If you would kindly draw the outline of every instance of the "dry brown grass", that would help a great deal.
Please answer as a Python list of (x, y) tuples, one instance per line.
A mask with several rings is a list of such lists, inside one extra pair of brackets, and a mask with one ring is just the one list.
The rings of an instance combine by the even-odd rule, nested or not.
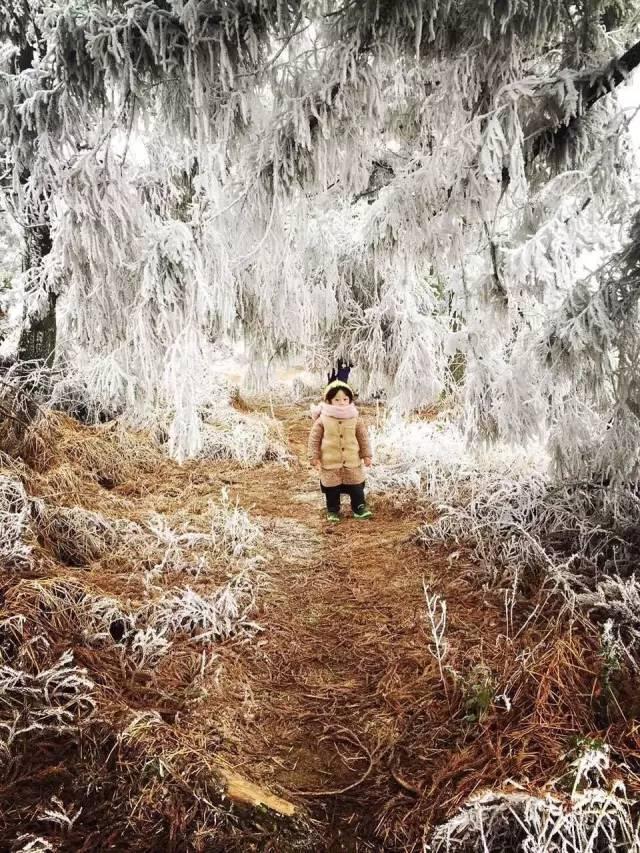
[[(88, 429), (60, 415), (48, 415), (25, 436), (25, 464), (12, 469), (42, 504), (34, 519), (37, 563), (29, 574), (1, 571), (2, 617), (24, 616), (23, 645), (31, 650), (31, 666), (46, 667), (67, 647), (95, 684), (96, 715), (76, 735), (46, 736), (34, 751), (23, 745), (0, 792), (3, 839), (28, 831), (51, 838), (68, 850), (390, 850), (419, 850), (428, 828), (450, 816), (472, 793), (513, 780), (535, 793), (566, 773), (566, 757), (579, 737), (605, 738), (630, 767), (640, 774), (640, 745), (634, 724), (624, 717), (639, 702), (632, 684), (619, 693), (616, 707), (602, 696), (602, 662), (592, 628), (538, 589), (515, 603), (512, 625), (505, 622), (504, 591), (489, 588), (487, 576), (462, 553), (444, 548), (425, 551), (412, 537), (426, 510), (379, 497), (372, 524), (347, 521), (337, 528), (325, 527), (315, 476), (302, 461), (287, 469), (271, 463), (256, 471), (221, 462), (171, 463), (144, 435), (127, 433), (117, 426)], [(163, 514), (176, 528), (203, 532), (210, 526), (209, 505), (223, 487), (263, 525), (268, 577), (252, 617), (263, 630), (207, 645), (186, 633), (152, 666), (137, 666), (122, 641), (123, 621), (152, 596), (185, 587), (185, 576), (166, 574), (151, 593), (145, 577), (160, 553), (146, 526), (152, 513)], [(426, 618), (422, 580), (448, 603), (448, 654), (441, 679)], [(274, 412), (284, 425), (291, 450), (302, 460), (310, 422), (305, 412), (280, 406)], [(38, 818), (53, 795), (83, 808), (82, 817), (67, 830)], [(207, 552), (209, 571), (188, 583), (205, 596), (229, 576), (228, 557)], [(100, 640), (87, 637), (87, 612), (108, 598)], [(295, 817), (277, 815), (271, 795), (295, 806)], [(478, 673), (490, 684), (486, 695), (480, 695)]]

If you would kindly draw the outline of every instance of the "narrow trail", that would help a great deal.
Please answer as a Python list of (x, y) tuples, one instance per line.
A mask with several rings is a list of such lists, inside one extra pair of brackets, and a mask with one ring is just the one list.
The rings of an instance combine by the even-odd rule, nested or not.
[[(304, 464), (309, 420), (304, 413), (279, 410), (274, 414), (286, 424), (290, 446), (301, 464), (290, 471), (265, 470), (258, 489), (254, 475), (239, 475), (231, 487), (233, 496), (264, 520), (269, 518), (282, 538), (279, 564), (268, 569), (274, 581), (256, 618), (266, 629), (264, 638), (256, 648), (241, 651), (244, 677), (235, 682), (234, 669), (228, 670), (229, 685), (247, 683), (251, 684), (250, 713), (239, 707), (226, 726), (228, 733), (240, 732), (236, 769), (306, 804), (324, 824), (328, 821), (336, 834), (327, 840), (328, 849), (359, 849), (360, 823), (369, 824), (373, 816), (366, 813), (366, 792), (376, 768), (401, 736), (404, 716), (415, 696), (410, 688), (419, 680), (425, 663), (425, 642), (419, 549), (410, 540), (418, 525), (418, 518), (378, 500), (374, 521), (363, 523), (350, 518), (345, 509), (343, 524), (332, 528), (324, 522), (323, 501), (315, 474)], [(215, 712), (224, 715), (234, 710), (223, 700)], [(403, 790), (388, 772), (390, 781), (399, 793)], [(372, 827), (366, 826), (363, 834), (371, 836)]]
[[(330, 528), (324, 520), (323, 501), (315, 476), (304, 464), (308, 417), (288, 423), (290, 444), (303, 466), (286, 473), (271, 469), (260, 484), (259, 495), (250, 480), (235, 483), (232, 494), (264, 519), (271, 515), (282, 538), (281, 561), (257, 619), (267, 630), (256, 654), (242, 652), (248, 681), (252, 686), (252, 719), (242, 738), (255, 736), (249, 767), (238, 767), (285, 791), (294, 799), (316, 800), (331, 812), (335, 809), (335, 798), (361, 788), (371, 774), (378, 753), (398, 737), (399, 712), (397, 691), (391, 689), (401, 680), (393, 659), (401, 656), (409, 680), (419, 676), (424, 663), (421, 575), (415, 564), (420, 554), (408, 543), (419, 522), (378, 501), (375, 520), (363, 523), (350, 518), (345, 504), (342, 525)], [(345, 815), (345, 827), (337, 829), (337, 836), (344, 832), (352, 815)], [(232, 709), (226, 704), (218, 710), (226, 714)], [(353, 842), (357, 829), (346, 832)]]

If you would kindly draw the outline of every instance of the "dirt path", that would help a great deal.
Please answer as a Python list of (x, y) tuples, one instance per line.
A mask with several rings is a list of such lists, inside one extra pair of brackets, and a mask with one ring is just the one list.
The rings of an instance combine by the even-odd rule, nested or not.
[[(287, 473), (274, 467), (259, 473), (238, 474), (230, 487), (233, 495), (281, 539), (279, 563), (269, 569), (274, 584), (263, 600), (257, 621), (267, 629), (258, 646), (242, 649), (241, 659), (227, 668), (226, 683), (213, 713), (225, 720), (226, 744), (236, 740), (236, 755), (229, 749), (227, 757), (237, 770), (304, 805), (333, 832), (326, 849), (364, 849), (362, 838), (371, 838), (378, 815), (369, 814), (368, 802), (380, 782), (380, 764), (386, 764), (386, 782), (403, 800), (416, 795), (398, 784), (389, 770), (389, 762), (416, 699), (415, 685), (420, 681), (426, 661), (420, 562), (424, 555), (409, 541), (418, 524), (417, 517), (395, 510), (388, 502), (377, 500), (375, 520), (369, 523), (353, 521), (347, 512), (341, 526), (329, 527), (324, 520), (323, 503), (316, 476), (305, 464), (309, 419), (303, 411), (277, 410), (299, 464)], [(241, 684), (251, 684), (251, 694), (241, 706), (231, 706), (225, 697)]]

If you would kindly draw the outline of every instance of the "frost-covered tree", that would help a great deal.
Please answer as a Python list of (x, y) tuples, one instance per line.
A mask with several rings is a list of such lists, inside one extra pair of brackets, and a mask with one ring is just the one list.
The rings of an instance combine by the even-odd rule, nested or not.
[[(250, 2), (189, 4), (141, 3), (57, 3), (15, 0), (0, 11), (2, 77), (0, 130), (3, 146), (5, 199), (25, 230), (27, 269), (21, 283), (25, 294), (25, 328), (38, 347), (21, 346), (20, 356), (48, 356), (54, 343), (56, 302), (62, 339), (58, 355), (91, 365), (93, 394), (121, 407), (161, 398), (193, 412), (194, 401), (181, 375), (195, 367), (211, 332), (215, 293), (203, 278), (218, 261), (205, 257), (197, 240), (200, 228), (189, 212), (199, 163), (202, 174), (229, 169), (223, 143), (249, 122), (249, 81), (265, 55), (267, 26), (275, 33), (290, 23), (280, 4)], [(128, 146), (155, 138), (133, 166)], [(247, 86), (233, 84), (236, 76), (247, 76)]]
[[(51, 250), (51, 240), (48, 204), (49, 191), (46, 182), (32, 182), (30, 155), (34, 145), (34, 138), (38, 131), (30, 121), (32, 115), (29, 102), (34, 96), (48, 100), (48, 93), (32, 88), (38, 77), (37, 71), (43, 52), (41, 27), (30, 4), (18, 1), (6, 4), (0, 20), (0, 36), (3, 42), (0, 58), (0, 70), (3, 79), (2, 104), (4, 114), (2, 148), (4, 156), (3, 183), (6, 204), (13, 206), (18, 195), (22, 203), (17, 206), (22, 219), (21, 224), (24, 230), (24, 265), (27, 270), (37, 272), (45, 255)], [(50, 288), (45, 294), (41, 292), (37, 309), (27, 318), (20, 340), (20, 354), (27, 359), (47, 359), (55, 348), (55, 291)]]
[[(13, 285), (13, 280), (20, 270), (21, 249), (20, 242), (20, 230), (16, 223), (9, 217), (0, 212), (0, 327), (4, 327), (10, 308), (10, 298)], [(0, 340), (3, 335), (0, 330)]]
[[(370, 390), (382, 388), (404, 410), (430, 402), (461, 378), (468, 435), (524, 439), (553, 427), (563, 438), (557, 456), (576, 473), (585, 454), (568, 459), (564, 448), (601, 437), (614, 414), (625, 426), (607, 433), (628, 442), (629, 382), (619, 378), (632, 356), (633, 328), (579, 354), (586, 376), (596, 354), (610, 365), (598, 396), (566, 373), (560, 381), (555, 353), (573, 309), (598, 290), (584, 275), (596, 257), (598, 264), (623, 245), (636, 201), (634, 153), (628, 141), (629, 112), (617, 92), (640, 59), (640, 5), (630, 0), (584, 0), (574, 4), (539, 0), (434, 0), (339, 2), (177, 1), (21, 2), (30, 11), (26, 37), (35, 48), (29, 67), (15, 65), (15, 38), (5, 19), (2, 133), (18, 212), (47, 203), (53, 243), (45, 261), (29, 277), (30, 304), (42, 303), (45, 294), (60, 292), (60, 350), (91, 365), (93, 392), (127, 408), (170, 403), (190, 450), (197, 446), (198, 388), (181, 379), (195, 363), (206, 367), (208, 341), (222, 334), (244, 333), (256, 360), (328, 346), (354, 360)], [(600, 300), (599, 321), (607, 322), (612, 300)]]

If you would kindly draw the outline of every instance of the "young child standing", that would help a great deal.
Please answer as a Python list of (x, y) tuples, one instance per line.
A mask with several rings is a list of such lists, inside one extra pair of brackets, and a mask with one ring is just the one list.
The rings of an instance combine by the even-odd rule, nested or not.
[(364, 466), (369, 467), (372, 462), (371, 448), (366, 427), (353, 402), (353, 390), (344, 382), (339, 380), (330, 383), (325, 390), (323, 403), (311, 412), (315, 420), (309, 436), (308, 449), (311, 462), (320, 472), (321, 488), (326, 497), (327, 521), (334, 523), (340, 522), (340, 492), (345, 491), (349, 494), (354, 518), (361, 520), (371, 518), (372, 514), (365, 502), (364, 483)]

